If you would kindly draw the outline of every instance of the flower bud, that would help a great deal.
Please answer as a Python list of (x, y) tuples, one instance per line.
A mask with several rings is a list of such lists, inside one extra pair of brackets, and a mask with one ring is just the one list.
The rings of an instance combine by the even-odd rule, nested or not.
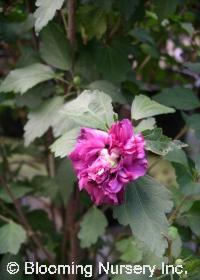
[(81, 82), (81, 80), (80, 76), (75, 76), (73, 79), (73, 84), (76, 86), (80, 86)]
[(176, 259), (175, 264), (176, 265), (183, 265), (183, 263), (184, 263), (182, 259)]

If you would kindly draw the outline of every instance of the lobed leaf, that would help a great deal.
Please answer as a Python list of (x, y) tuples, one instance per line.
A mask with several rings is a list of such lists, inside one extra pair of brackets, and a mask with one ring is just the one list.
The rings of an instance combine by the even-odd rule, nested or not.
[(51, 150), (55, 155), (55, 157), (59, 157), (63, 158), (70, 154), (72, 151), (77, 141), (78, 136), (80, 132), (80, 128), (75, 128), (71, 130), (66, 132), (51, 145)]
[(26, 233), (23, 228), (19, 225), (13, 222), (9, 222), (9, 223), (1, 227), (0, 228), (0, 254), (10, 253), (15, 255), (16, 254), (19, 252), (21, 246), (26, 240)]
[(165, 214), (171, 210), (173, 204), (170, 199), (170, 194), (168, 190), (159, 183), (149, 176), (145, 176), (130, 184), (126, 192), (125, 201), (123, 205), (114, 208), (114, 217), (118, 219), (121, 224), (130, 226), (133, 233), (138, 239), (144, 242), (149, 249), (159, 257), (163, 255), (167, 246), (167, 242), (164, 236), (168, 230), (168, 222)]
[(77, 124), (77, 125), (89, 127), (102, 129), (103, 130), (107, 130), (111, 125), (114, 121), (114, 114), (111, 102), (112, 102), (111, 98), (103, 92), (98, 90), (91, 91), (89, 90), (85, 90), (75, 99), (67, 103), (62, 111), (65, 116), (67, 116)]
[(41, 31), (41, 42), (40, 51), (42, 59), (49, 64), (59, 69), (64, 70), (70, 70), (72, 65), (72, 55), (70, 46), (65, 34), (59, 26), (55, 24), (51, 23)]
[(98, 80), (96, 81), (95, 81), (90, 84), (89, 83), (88, 89), (93, 90), (98, 90), (102, 91), (107, 94), (111, 96), (112, 100), (115, 102), (122, 103), (126, 103), (126, 100), (122, 93), (120, 89), (110, 82), (106, 80)]
[(194, 208), (193, 206), (192, 208), (189, 212), (184, 215), (185, 219), (186, 219), (187, 223), (192, 231), (196, 236), (200, 236), (200, 219), (199, 208), (199, 204), (194, 204)]
[(145, 119), (140, 122), (135, 128), (135, 132), (138, 133), (138, 132), (142, 132), (149, 129), (150, 130), (154, 129), (156, 124), (156, 122), (155, 118), (147, 118), (149, 119)]
[(176, 173), (177, 177), (177, 182), (179, 185), (181, 193), (187, 196), (194, 196), (194, 198), (199, 195), (200, 195), (200, 184), (196, 179), (193, 173), (194, 173), (194, 170), (189, 170), (191, 169), (186, 166), (182, 165), (178, 163), (173, 163), (173, 165), (175, 168)]
[(26, 146), (30, 144), (32, 142), (38, 137), (40, 137), (56, 122), (58, 115), (59, 110), (62, 108), (64, 100), (63, 97), (56, 96), (44, 102), (43, 103), (39, 108), (33, 111), (31, 111), (28, 115), (28, 120), (24, 128), (25, 131), (24, 136), (25, 140), (25, 144)]
[(178, 87), (174, 88), (167, 88), (163, 89), (160, 93), (156, 94), (153, 98), (154, 100), (163, 104), (167, 106), (171, 106), (177, 109), (182, 110), (191, 110), (200, 107), (200, 103), (198, 98), (195, 93), (195, 92), (190, 89)]
[(139, 247), (137, 243), (134, 239), (133, 237), (128, 237), (130, 238), (125, 238), (121, 240), (116, 243), (116, 249), (121, 253), (120, 258), (123, 261), (127, 262), (136, 263), (142, 260), (142, 257), (143, 253), (141, 249)]
[[(20, 184), (21, 183), (12, 183), (11, 185), (11, 189), (13, 194), (16, 199), (17, 199), (21, 198), (30, 193), (34, 190), (30, 188)], [(0, 188), (0, 199), (4, 201), (6, 203), (13, 203), (12, 199), (10, 197), (7, 192), (4, 188)]]
[(131, 32), (130, 30), (130, 35), (131, 35), (136, 38), (140, 41), (144, 43), (149, 43), (147, 44), (154, 45), (155, 43), (155, 42), (149, 31), (150, 30), (148, 30), (141, 28), (137, 28), (133, 29)]
[(56, 171), (55, 180), (58, 186), (58, 190), (60, 194), (62, 201), (66, 206), (69, 199), (75, 183), (77, 179), (71, 162), (68, 158), (64, 158), (59, 164), (58, 167)]
[(53, 70), (48, 66), (43, 64), (37, 63), (36, 63), (26, 67), (17, 69), (16, 70), (12, 70), (5, 79), (0, 86), (0, 92), (13, 92), (18, 93), (18, 92), (22, 94), (24, 93), (31, 88), (40, 83), (54, 78), (55, 74)]
[(198, 62), (194, 63), (192, 62), (188, 62), (183, 65), (193, 72), (199, 74), (200, 72), (200, 63)]
[(175, 12), (179, 3), (179, 1), (177, 0), (167, 0), (165, 1), (156, 0), (152, 1), (154, 2), (156, 13), (160, 19), (164, 19), (167, 18)]
[(81, 242), (81, 246), (82, 248), (86, 248), (89, 247), (97, 242), (98, 238), (102, 236), (104, 234), (106, 226), (107, 226), (107, 221), (105, 216), (98, 208), (94, 207), (93, 207), (85, 214), (82, 221), (80, 225), (80, 230), (78, 234), (78, 236)]
[(163, 156), (167, 154), (171, 151), (173, 151), (176, 149), (180, 149), (187, 146), (188, 145), (178, 140), (173, 140), (162, 134), (162, 129), (160, 128), (154, 128), (156, 129), (143, 131), (143, 135), (145, 139), (146, 145), (146, 149), (156, 154), (161, 155)]
[(36, 20), (35, 21), (35, 28), (36, 32), (40, 32), (41, 29), (48, 24), (49, 21), (53, 19), (57, 10), (61, 9), (62, 6), (64, 2), (64, 0), (37, 0), (35, 4), (37, 8), (34, 14)]
[(183, 114), (183, 117), (185, 121), (187, 126), (191, 129), (194, 130), (195, 134), (198, 137), (196, 138), (200, 138), (200, 114), (196, 113), (192, 114), (194, 115), (189, 115)]
[(47, 177), (49, 176), (36, 175), (33, 179), (31, 183), (34, 189), (34, 193), (33, 195), (37, 197), (45, 197), (53, 199), (55, 199), (56, 196), (58, 192), (58, 185), (55, 179), (53, 178)]
[(130, 50), (126, 50), (130, 47), (129, 43), (125, 40), (123, 40), (119, 41), (113, 42), (111, 46), (105, 46), (103, 45), (97, 46), (95, 54), (95, 60), (97, 69), (102, 76), (103, 78), (113, 82), (120, 82), (126, 80), (127, 74), (131, 69), (131, 65), (128, 59), (128, 57), (127, 52)]
[(169, 151), (164, 157), (165, 159), (169, 161), (178, 163), (182, 164), (186, 166), (188, 165), (188, 161), (185, 153), (182, 149), (176, 149)]
[(138, 6), (140, 1), (138, 0), (133, 1), (131, 0), (126, 0), (120, 1), (122, 0), (117, 0), (116, 3), (116, 5), (119, 11), (122, 13), (126, 20), (128, 20), (135, 11), (137, 6)]
[(89, 40), (95, 37), (100, 40), (105, 33), (107, 29), (107, 15), (104, 9), (102, 9), (102, 5), (98, 6), (94, 5), (82, 5), (84, 6), (80, 6), (77, 12), (77, 20), (78, 26), (84, 41), (84, 39)]
[(170, 113), (174, 113), (175, 111), (174, 109), (167, 107), (156, 102), (152, 100), (148, 97), (144, 95), (139, 95), (137, 96), (136, 96), (132, 104), (131, 113), (132, 119), (137, 120), (150, 117), (157, 115)]

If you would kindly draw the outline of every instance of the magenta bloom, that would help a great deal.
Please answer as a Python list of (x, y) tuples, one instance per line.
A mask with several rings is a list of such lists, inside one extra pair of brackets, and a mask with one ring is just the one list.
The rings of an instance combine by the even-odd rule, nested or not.
[(108, 132), (89, 128), (82, 128), (75, 148), (69, 156), (72, 162), (79, 180), (79, 186), (80, 190), (85, 189), (89, 194), (96, 205), (105, 204), (118, 204), (123, 202), (124, 193), (126, 185), (130, 182), (145, 174), (147, 169), (147, 161), (144, 148), (145, 143), (142, 134), (134, 134), (133, 128), (131, 122), (127, 119), (114, 123)]

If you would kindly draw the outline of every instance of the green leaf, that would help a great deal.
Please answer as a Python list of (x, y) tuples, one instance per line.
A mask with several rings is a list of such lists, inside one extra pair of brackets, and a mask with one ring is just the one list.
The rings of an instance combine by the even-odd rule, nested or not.
[[(19, 22), (12, 22), (12, 20), (9, 20), (9, 22), (3, 21), (1, 19), (1, 24), (0, 28), (1, 38), (3, 38), (6, 42), (8, 39), (9, 43), (10, 41), (14, 43), (18, 38), (23, 39), (28, 37), (28, 33), (34, 25), (34, 18), (32, 14), (29, 14), (27, 18), (23, 21)], [(30, 49), (30, 46), (29, 47)]]
[(163, 156), (176, 149), (180, 149), (187, 146), (187, 144), (180, 142), (182, 141), (176, 140), (172, 140), (166, 136), (162, 134), (162, 129), (160, 128), (156, 128), (153, 130), (149, 130), (143, 131), (143, 135), (145, 139), (146, 145), (146, 149), (151, 151), (156, 154), (162, 155)]
[(118, 219), (121, 224), (130, 226), (133, 233), (138, 239), (144, 242), (149, 249), (159, 257), (163, 255), (167, 246), (167, 242), (163, 235), (167, 233), (168, 229), (168, 222), (165, 213), (167, 213), (171, 210), (172, 206), (172, 202), (170, 200), (170, 194), (168, 190), (159, 183), (149, 176), (145, 176), (130, 184), (126, 192), (125, 203), (122, 205), (114, 208), (114, 217)]
[(37, 0), (35, 4), (37, 8), (34, 14), (36, 20), (35, 21), (35, 28), (36, 32), (40, 32), (41, 29), (48, 24), (49, 21), (53, 19), (57, 10), (61, 9), (62, 6), (64, 2), (64, 0), (53, 0), (55, 1), (49, 0)]
[[(35, 210), (29, 211), (26, 215), (28, 219), (29, 223), (34, 231), (40, 232), (44, 235), (47, 236), (50, 234), (54, 234), (55, 230), (53, 223), (53, 221), (49, 219), (48, 214), (45, 210), (41, 210), (37, 209)], [(47, 229), (48, 227), (48, 231)]]
[(197, 156), (194, 160), (195, 164), (195, 168), (198, 174), (200, 174), (200, 158), (198, 156), (197, 154)]
[(55, 198), (58, 192), (58, 185), (55, 180), (56, 179), (45, 176), (38, 175), (34, 177), (31, 183), (34, 189), (34, 196), (41, 197), (47, 197), (53, 199)]
[(15, 68), (21, 68), (26, 67), (33, 64), (42, 62), (41, 61), (41, 59), (39, 53), (35, 50), (29, 46), (28, 47), (23, 45), (24, 46), (20, 46), (20, 55), (19, 59), (15, 65)]
[[(193, 257), (193, 259), (186, 261), (185, 265), (184, 266), (186, 270), (187, 270), (189, 275), (190, 275), (196, 272), (196, 273), (199, 272), (200, 264), (200, 259), (198, 258), (194, 259)], [(193, 275), (191, 279), (192, 280), (198, 280), (200, 276), (200, 273)]]
[(97, 242), (98, 238), (102, 236), (104, 234), (106, 226), (107, 226), (107, 221), (105, 216), (98, 208), (94, 207), (93, 207), (85, 214), (82, 221), (80, 225), (80, 230), (78, 234), (78, 236), (81, 242), (81, 246), (82, 248), (86, 248), (89, 247)]
[(156, 122), (155, 118), (148, 118), (150, 119), (145, 119), (141, 121), (140, 122), (135, 128), (135, 131), (136, 133), (145, 131), (146, 130), (151, 130), (155, 128)]
[(89, 83), (88, 89), (93, 90), (97, 90), (102, 91), (111, 96), (112, 100), (115, 102), (122, 103), (126, 103), (126, 100), (122, 93), (120, 89), (110, 82), (105, 80), (99, 80), (95, 81), (90, 84)]
[(187, 223), (192, 231), (196, 236), (200, 236), (200, 215), (198, 214), (197, 214), (190, 213), (184, 217), (187, 218)]
[(180, 207), (179, 214), (178, 213), (177, 218), (179, 218), (179, 216), (186, 212), (188, 212), (191, 208), (194, 202), (193, 200), (185, 200), (184, 204), (182, 204), (183, 199), (185, 199), (184, 195), (181, 191), (179, 187), (176, 187), (172, 186), (171, 190), (173, 195), (174, 205), (174, 207), (179, 207), (179, 205), (183, 205)]
[(1, 227), (0, 228), (0, 254), (10, 253), (15, 255), (16, 254), (17, 254), (20, 249), (21, 245), (26, 241), (26, 233), (23, 228), (19, 225), (13, 222), (9, 222), (9, 223)]
[[(182, 23), (180, 22), (181, 27), (191, 36), (193, 35), (194, 31), (195, 31), (193, 26), (192, 23), (188, 22), (184, 22)], [(187, 66), (187, 63), (184, 65), (189, 68), (191, 68)], [(200, 64), (199, 65), (200, 67)]]
[(172, 226), (169, 229), (168, 236), (169, 234), (169, 239), (172, 241), (171, 246), (171, 253), (174, 258), (178, 258), (180, 256), (182, 247), (182, 242), (180, 236), (176, 227)]
[(86, 82), (87, 84), (91, 82), (92, 81), (99, 79), (99, 73), (96, 68), (96, 63), (95, 65), (94, 60), (91, 59), (91, 54), (93, 50), (92, 46), (89, 45), (86, 49), (86, 47), (82, 48), (81, 49), (79, 56), (77, 56), (77, 58), (74, 68), (75, 66), (75, 74), (80, 76), (82, 80)]
[(188, 62), (183, 65), (193, 72), (199, 74), (200, 72), (200, 62), (192, 63), (193, 62)]
[(141, 43), (141, 48), (144, 53), (152, 57), (152, 58), (159, 59), (160, 55), (158, 51), (155, 46), (153, 46), (149, 44), (143, 43), (142, 45)]
[(200, 195), (200, 183), (194, 181), (190, 181), (189, 183), (188, 181), (188, 184), (181, 185), (181, 192), (187, 196), (195, 196)]
[(142, 260), (142, 256), (143, 254), (142, 250), (138, 247), (137, 243), (134, 239), (133, 237), (128, 237), (130, 238), (123, 239), (117, 242), (116, 245), (116, 249), (121, 253), (120, 258), (120, 260), (127, 262), (136, 263)]
[(170, 113), (174, 113), (175, 111), (175, 110), (162, 105), (152, 100), (148, 97), (144, 95), (139, 95), (137, 96), (136, 96), (132, 104), (131, 112), (132, 118), (132, 119), (137, 120), (150, 117), (157, 115)]
[(190, 115), (183, 114), (183, 117), (185, 121), (187, 126), (191, 129), (195, 131), (195, 136), (196, 134), (197, 138), (200, 138), (200, 114), (196, 113), (195, 114), (188, 116)]
[(191, 229), (194, 234), (198, 236), (200, 236), (200, 214), (199, 210), (200, 210), (199, 206), (199, 202), (197, 202), (188, 213), (187, 212), (184, 216), (187, 221), (187, 223)]
[[(27, 194), (33, 191), (32, 190), (30, 187), (28, 187), (24, 186), (19, 183), (12, 183), (11, 185), (11, 189), (13, 194), (17, 199), (21, 198)], [(0, 190), (0, 199), (7, 203), (13, 203), (12, 199), (10, 197), (7, 192), (6, 192), (4, 188), (1, 187)]]
[(34, 138), (40, 137), (56, 122), (58, 115), (59, 110), (62, 108), (63, 104), (63, 97), (61, 97), (57, 96), (43, 102), (39, 108), (35, 110), (30, 112), (28, 115), (28, 120), (24, 128), (25, 132), (24, 136), (25, 140), (25, 145), (27, 146), (28, 145), (36, 139)]
[(172, 255), (174, 258), (178, 258), (181, 254), (182, 248), (182, 244), (183, 246), (182, 241), (180, 236), (179, 233), (174, 241), (173, 239), (172, 245), (171, 252), (172, 250)]
[(76, 181), (76, 177), (70, 160), (68, 159), (63, 159), (58, 166), (56, 173), (55, 180), (58, 185), (59, 191), (62, 199), (65, 205), (67, 204), (68, 200), (73, 189), (73, 186)]
[(74, 129), (75, 128), (79, 128), (79, 126), (71, 119), (64, 114), (63, 115), (62, 109), (61, 109), (55, 121), (52, 126), (53, 128), (53, 133), (55, 137), (59, 137), (63, 135), (64, 135), (64, 133), (68, 131), (68, 132)]
[(85, 90), (75, 99), (67, 103), (62, 111), (64, 115), (74, 121), (77, 125), (90, 127), (94, 128), (98, 128), (103, 130), (107, 130), (111, 125), (114, 121), (114, 114), (111, 102), (112, 102), (111, 98), (103, 92), (98, 90), (91, 91), (89, 90)]
[(71, 49), (65, 34), (58, 25), (51, 23), (41, 31), (41, 44), (40, 51), (42, 59), (49, 64), (59, 69), (64, 70), (69, 70), (71, 69), (72, 61), (72, 56)]
[[(154, 254), (156, 253), (154, 253), (147, 247), (145, 243), (140, 242), (141, 249), (143, 250), (143, 256), (142, 263), (145, 264), (151, 265), (153, 267), (155, 264), (157, 268), (157, 269), (161, 269), (162, 265), (162, 263), (165, 263), (166, 261), (166, 257), (164, 256), (158, 256)], [(156, 277), (155, 279), (157, 279)]]
[(118, 9), (123, 15), (126, 19), (129, 19), (132, 14), (134, 13), (136, 8), (139, 4), (140, 0), (133, 0), (135, 1), (130, 0), (126, 0), (120, 1), (122, 0), (117, 0), (116, 3), (116, 5)]
[(177, 108), (175, 109), (184, 110), (191, 110), (196, 108), (200, 106), (200, 104), (199, 100), (194, 92), (190, 89), (178, 87), (174, 88), (166, 88), (164, 89), (158, 94), (153, 97), (154, 100), (163, 104), (167, 106), (171, 106)]
[(173, 150), (168, 152), (164, 157), (165, 159), (169, 161), (178, 163), (182, 164), (186, 166), (188, 165), (188, 161), (186, 155), (184, 151), (180, 149), (175, 149)]
[(80, 6), (77, 12), (77, 18), (78, 26), (82, 35), (83, 39), (88, 40), (89, 38), (89, 40), (95, 37), (98, 39), (102, 39), (101, 38), (105, 33), (107, 29), (107, 15), (105, 11), (101, 6), (89, 5), (83, 5), (85, 6)]
[(179, 2), (179, 0), (168, 0), (162, 1), (158, 0), (154, 0), (155, 9), (156, 13), (160, 19), (164, 19), (167, 18), (174, 13), (175, 13), (176, 10)]
[(176, 173), (177, 177), (177, 182), (179, 185), (181, 193), (187, 196), (195, 196), (200, 194), (200, 183), (196, 181), (196, 179), (193, 174), (191, 170), (189, 168), (177, 163), (173, 163), (173, 165), (175, 168)]
[(140, 41), (144, 43), (149, 43), (147, 44), (154, 45), (155, 43), (155, 42), (153, 38), (150, 34), (149, 30), (148, 30), (141, 28), (136, 28), (130, 32), (130, 35), (134, 36), (136, 38)]
[(77, 142), (78, 135), (80, 134), (80, 128), (75, 128), (71, 130), (66, 132), (51, 145), (51, 150), (55, 155), (55, 157), (59, 157), (63, 158), (70, 154), (74, 148), (74, 147)]
[(22, 94), (26, 92), (27, 90), (40, 83), (54, 78), (55, 75), (52, 69), (48, 66), (39, 63), (35, 63), (26, 67), (14, 70), (11, 71), (5, 79), (0, 86), (0, 92), (12, 92), (12, 91), (16, 93), (20, 92)]
[(120, 82), (125, 80), (128, 72), (131, 71), (131, 66), (128, 60), (127, 49), (128, 47), (129, 49), (129, 43), (123, 40), (119, 41), (113, 42), (111, 46), (108, 45), (106, 46), (103, 45), (96, 48), (95, 57), (96, 66), (98, 71), (99, 71), (103, 78), (109, 80), (113, 82)]
[(44, 98), (46, 98), (55, 93), (55, 89), (56, 90), (54, 85), (47, 82), (48, 83), (42, 83), (35, 86), (26, 92), (26, 94), (22, 95), (16, 95), (15, 101), (17, 106), (18, 107), (22, 107), (26, 106), (30, 109), (33, 110), (39, 107), (42, 103)]

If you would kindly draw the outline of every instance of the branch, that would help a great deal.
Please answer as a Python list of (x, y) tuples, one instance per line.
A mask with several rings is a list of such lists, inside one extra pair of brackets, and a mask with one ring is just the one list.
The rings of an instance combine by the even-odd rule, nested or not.
[(49, 146), (53, 143), (54, 139), (52, 130), (51, 128), (46, 132), (45, 139), (45, 145), (47, 157), (46, 165), (48, 174), (48, 176), (52, 178), (55, 177), (55, 161), (54, 156), (50, 150)]
[[(64, 242), (67, 242), (66, 237), (69, 236), (70, 243), (69, 256), (68, 263), (72, 263), (74, 260), (78, 265), (80, 257), (79, 244), (77, 236), (77, 231), (78, 229), (76, 223), (76, 219), (80, 204), (80, 194), (78, 189), (76, 188), (73, 193), (72, 193), (67, 205), (65, 213), (65, 224), (65, 229), (68, 232), (64, 232)], [(77, 276), (73, 274), (70, 274), (68, 279), (71, 280), (76, 280)]]
[(111, 30), (108, 36), (109, 40), (113, 38), (112, 37), (116, 34), (120, 27), (121, 23), (121, 18), (119, 17), (115, 25), (114, 26)]
[(186, 126), (185, 125), (175, 137), (174, 140), (178, 140), (179, 139), (183, 136), (184, 136), (187, 131), (188, 131), (188, 127)]
[(168, 219), (170, 225), (175, 221), (181, 209), (185, 202), (188, 198), (188, 196), (184, 196), (180, 203), (172, 212)]
[(18, 220), (18, 219), (17, 215), (13, 212), (5, 205), (4, 204), (2, 200), (0, 200), (0, 206), (3, 210), (5, 212), (9, 215), (14, 219)]
[(70, 42), (72, 47), (75, 48), (76, 39), (75, 36), (75, 12), (76, 4), (76, 0), (68, 0), (67, 4), (68, 12), (68, 38)]
[(0, 220), (4, 221), (2, 222), (10, 223), (11, 221), (12, 220), (0, 214)]
[(15, 197), (12, 192), (9, 186), (3, 179), (4, 178), (0, 178), (2, 185), (10, 197), (14, 205), (18, 215), (20, 221), (27, 233), (28, 237), (30, 237), (39, 249), (43, 252), (50, 264), (54, 264), (54, 261), (51, 255), (50, 254), (43, 245), (42, 243), (36, 234), (31, 227), (22, 210), (19, 202)]
[(61, 19), (62, 19), (66, 34), (68, 34), (68, 28), (67, 23), (63, 10), (60, 10)]
[(6, 150), (3, 144), (0, 144), (0, 148), (2, 159), (4, 164), (4, 168), (5, 180), (9, 180), (10, 179), (12, 174), (11, 173), (11, 172), (7, 156), (6, 151)]

